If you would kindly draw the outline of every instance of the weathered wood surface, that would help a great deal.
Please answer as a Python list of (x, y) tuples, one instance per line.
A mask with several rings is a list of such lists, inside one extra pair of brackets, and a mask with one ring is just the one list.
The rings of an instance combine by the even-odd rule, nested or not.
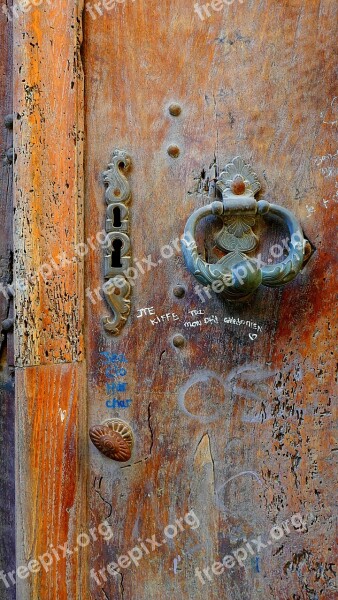
[[(133, 288), (131, 317), (118, 340), (104, 334), (99, 320), (110, 312), (103, 301), (87, 302), (87, 342), (90, 426), (111, 416), (118, 416), (130, 422), (137, 441), (131, 466), (121, 466), (106, 459), (91, 445), (90, 505), (92, 525), (108, 518), (115, 536), (108, 544), (100, 539), (91, 546), (90, 565), (96, 572), (154, 534), (161, 540), (164, 528), (193, 508), (202, 523), (197, 530), (182, 533), (118, 575), (99, 576), (100, 586), (91, 578), (92, 599), (150, 600), (191, 598), (258, 599), (334, 599), (334, 534), (332, 489), (334, 476), (333, 409), (333, 350), (336, 338), (333, 296), (335, 175), (337, 171), (334, 136), (337, 119), (334, 83), (334, 54), (337, 5), (331, 0), (280, 2), (274, 0), (234, 2), (201, 21), (189, 1), (177, 0), (166, 2), (127, 0), (94, 19), (86, 12), (84, 55), (86, 86), (86, 238), (103, 229), (105, 216), (104, 189), (101, 176), (115, 147), (127, 150), (132, 158), (132, 205), (131, 235), (133, 258), (159, 260), (161, 247), (181, 235), (187, 218), (195, 208), (208, 202), (208, 194), (202, 192), (215, 157), (219, 168), (238, 153), (253, 165), (263, 185), (261, 196), (293, 210), (316, 251), (296, 281), (281, 290), (260, 289), (246, 305), (229, 305), (215, 295), (202, 305), (179, 252), (137, 279)], [(206, 568), (253, 538), (267, 539), (271, 528), (300, 512), (308, 524), (302, 534), (294, 529), (239, 566), (203, 585), (195, 576), (195, 567)], [(116, 397), (133, 399), (128, 410), (113, 410), (106, 407), (111, 372), (107, 368), (104, 352), (125, 353), (128, 389)], [(86, 286), (92, 290), (102, 286), (103, 261), (100, 249), (89, 251)], [(193, 320), (188, 311), (203, 308), (206, 317), (217, 314), (220, 324), (187, 329), (183, 322)], [(153, 306), (158, 315), (175, 312), (180, 319), (152, 326), (148, 317), (137, 319), (137, 310)], [(225, 316), (254, 321), (263, 328), (256, 339), (249, 339), (250, 328), (222, 322)], [(171, 117), (167, 108), (174, 101), (183, 106), (180, 117)], [(178, 332), (187, 338), (183, 348), (174, 348), (171, 338)], [(184, 299), (175, 298), (171, 290), (179, 283), (188, 289)], [(190, 376), (196, 377), (185, 397), (186, 413), (179, 404)], [(179, 146), (181, 155), (175, 160), (166, 153), (171, 143)], [(214, 371), (214, 378), (197, 383), (202, 370)], [(275, 225), (270, 241), (281, 236)]]
[(80, 53), (81, 39), (81, 10), (78, 2), (44, 4), (15, 20), (14, 25), (14, 106), (18, 117), (15, 129), (15, 146), (17, 154), (15, 173), (15, 225), (16, 327), (16, 362), (19, 367), (81, 360), (83, 356), (82, 332), (83, 310), (83, 261), (78, 258), (75, 249), (77, 244), (83, 242), (82, 195), (83, 97), (82, 69)]
[[(17, 578), (17, 598), (41, 599), (78, 599), (86, 596), (86, 550), (77, 544), (77, 536), (86, 530), (85, 514), (86, 506), (86, 457), (87, 451), (85, 422), (83, 418), (84, 378), (84, 363), (42, 366), (18, 370), (16, 380), (17, 397), (16, 408), (16, 437), (18, 441), (17, 472), (17, 566), (27, 566), (33, 560), (38, 561), (40, 569), (35, 564), (36, 573), (23, 572), (25, 579)], [(66, 556), (63, 550), (69, 550)]]
[[(15, 480), (14, 463), (15, 450), (14, 431), (14, 403), (13, 342), (13, 332), (8, 319), (12, 319), (13, 303), (7, 287), (12, 283), (13, 271), (13, 244), (12, 225), (13, 217), (12, 194), (12, 157), (10, 151), (13, 145), (12, 134), (9, 117), (12, 113), (12, 30), (4, 15), (0, 15), (0, 50), (1, 54), (0, 69), (0, 203), (1, 225), (0, 248), (0, 371), (0, 525), (0, 568), (7, 572), (15, 567), (15, 491), (14, 484)], [(2, 600), (15, 600), (15, 588), (6, 589), (1, 582), (0, 587)], [(6, 330), (1, 329), (3, 321)]]
[(17, 565), (22, 567), (66, 543), (70, 551), (64, 559), (62, 548), (48, 569), (34, 567), (37, 572), (23, 578), (17, 577), (17, 596), (20, 600), (71, 599), (85, 598), (86, 563), (84, 551), (79, 551), (77, 535), (86, 530), (86, 411), (85, 368), (83, 349), (83, 262), (75, 252), (76, 245), (83, 241), (83, 78), (80, 53), (81, 45), (81, 3), (44, 2), (40, 7), (33, 7), (14, 21), (14, 108), (18, 116), (15, 129), (15, 146), (17, 157), (15, 168), (15, 223), (16, 357), (16, 431), (17, 449), (16, 472), (17, 498)]

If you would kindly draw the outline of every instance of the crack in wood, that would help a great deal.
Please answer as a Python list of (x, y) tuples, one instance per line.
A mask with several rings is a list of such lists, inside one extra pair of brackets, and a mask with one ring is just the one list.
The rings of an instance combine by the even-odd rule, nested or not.
[(151, 414), (151, 408), (152, 404), (151, 401), (148, 405), (148, 425), (150, 432), (151, 437), (151, 441), (150, 445), (148, 458), (151, 456), (154, 443), (154, 434), (151, 422), (152, 415)]
[(98, 487), (96, 487), (96, 482), (97, 478), (95, 477), (93, 486), (96, 493), (100, 498), (109, 508), (109, 513), (106, 517), (106, 519), (110, 518), (113, 510), (112, 503), (105, 499), (102, 495), (100, 490), (103, 479), (103, 477), (100, 477), (99, 480)]

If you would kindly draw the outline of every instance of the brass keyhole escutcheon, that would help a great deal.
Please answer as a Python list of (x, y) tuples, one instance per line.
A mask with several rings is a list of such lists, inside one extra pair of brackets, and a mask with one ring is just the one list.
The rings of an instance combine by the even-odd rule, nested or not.
[(132, 430), (129, 424), (119, 419), (110, 419), (97, 426), (92, 427), (89, 432), (90, 438), (93, 443), (100, 452), (107, 457), (118, 462), (126, 462), (131, 459), (134, 442), (134, 438)]

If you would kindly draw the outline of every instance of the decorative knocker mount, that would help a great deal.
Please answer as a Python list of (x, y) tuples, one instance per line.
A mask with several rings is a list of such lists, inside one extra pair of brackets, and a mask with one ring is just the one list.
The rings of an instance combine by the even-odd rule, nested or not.
[[(243, 300), (250, 296), (260, 285), (275, 287), (283, 285), (295, 278), (301, 269), (304, 260), (306, 240), (296, 219), (291, 212), (282, 207), (263, 200), (256, 201), (254, 197), (261, 187), (257, 176), (249, 165), (239, 157), (235, 157), (220, 174), (216, 181), (216, 186), (222, 195), (222, 201), (215, 201), (204, 207), (197, 209), (188, 219), (182, 241), (182, 249), (187, 267), (200, 283), (211, 286), (214, 291), (220, 293), (229, 300)], [(254, 250), (258, 242), (258, 238), (252, 230), (257, 215), (264, 215), (268, 213), (280, 217), (287, 226), (290, 238), (287, 245), (288, 253), (284, 260), (276, 264), (261, 266), (254, 257), (249, 257), (245, 253)], [(229, 253), (213, 264), (208, 263), (199, 255), (195, 237), (196, 228), (199, 221), (210, 215), (216, 215), (222, 219), (223, 226), (215, 241), (219, 249)]]
[(107, 204), (106, 215), (106, 237), (104, 261), (104, 277), (106, 281), (103, 286), (103, 292), (108, 303), (113, 312), (113, 318), (105, 317), (101, 320), (106, 331), (114, 335), (118, 335), (125, 324), (130, 313), (130, 302), (131, 286), (125, 275), (131, 265), (131, 254), (129, 212), (128, 204), (131, 198), (131, 192), (129, 182), (125, 175), (131, 166), (131, 158), (124, 150), (115, 150), (108, 168), (103, 174), (103, 179), (106, 186), (105, 199)]

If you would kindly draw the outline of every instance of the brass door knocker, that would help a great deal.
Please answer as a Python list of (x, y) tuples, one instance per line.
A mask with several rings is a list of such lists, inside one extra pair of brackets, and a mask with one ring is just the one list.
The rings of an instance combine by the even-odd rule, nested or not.
[[(263, 200), (255, 201), (255, 195), (261, 188), (258, 178), (250, 166), (244, 162), (242, 158), (236, 157), (220, 174), (216, 181), (216, 188), (222, 193), (222, 201), (215, 201), (204, 207), (197, 209), (188, 219), (182, 240), (182, 250), (187, 267), (199, 282), (206, 286), (211, 285), (212, 289), (230, 300), (243, 300), (249, 297), (261, 284), (272, 287), (282, 286), (294, 279), (301, 270), (305, 257), (307, 240), (305, 240), (301, 228), (293, 214), (287, 209)], [(284, 242), (280, 256), (287, 247), (288, 253), (284, 260), (275, 264), (262, 266), (262, 261), (245, 255), (257, 246), (258, 239), (252, 229), (257, 215), (266, 215), (267, 213), (280, 217), (287, 226), (290, 239)], [(216, 244), (219, 249), (228, 253), (217, 262), (212, 264), (205, 261), (199, 254), (195, 237), (196, 228), (199, 221), (211, 214), (222, 218), (223, 226), (216, 239)]]

